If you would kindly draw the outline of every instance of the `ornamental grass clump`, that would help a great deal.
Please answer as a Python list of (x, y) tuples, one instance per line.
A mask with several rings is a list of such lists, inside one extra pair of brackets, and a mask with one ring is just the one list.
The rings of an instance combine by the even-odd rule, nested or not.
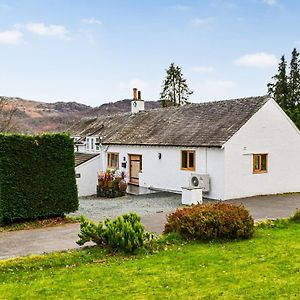
[(113, 220), (107, 218), (104, 223), (100, 221), (98, 225), (82, 216), (80, 222), (81, 222), (80, 227), (79, 239), (76, 244), (83, 245), (86, 243), (91, 241), (95, 243), (99, 246), (107, 248), (112, 251), (116, 252), (119, 251), (123, 251), (127, 253), (133, 253), (139, 248), (143, 246), (145, 242), (151, 240), (151, 235), (145, 232), (139, 216), (135, 213), (131, 213), (120, 216)]
[(176, 232), (186, 239), (192, 239), (205, 241), (206, 240), (221, 239), (225, 240), (242, 239), (247, 239), (252, 237), (254, 232), (254, 222), (248, 211), (244, 206), (240, 205), (239, 206), (225, 203), (216, 203), (214, 204), (201, 204), (186, 208), (182, 208), (173, 213), (168, 216), (165, 226), (164, 233)]

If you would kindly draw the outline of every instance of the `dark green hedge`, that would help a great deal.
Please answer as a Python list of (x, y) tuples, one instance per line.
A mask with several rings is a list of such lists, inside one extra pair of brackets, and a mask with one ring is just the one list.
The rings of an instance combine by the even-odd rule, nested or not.
[(72, 138), (65, 134), (46, 134), (38, 136), (12, 135), (0, 134), (0, 223), (9, 223), (18, 220), (28, 219), (61, 215), (78, 210), (78, 199), (74, 163), (74, 150)]

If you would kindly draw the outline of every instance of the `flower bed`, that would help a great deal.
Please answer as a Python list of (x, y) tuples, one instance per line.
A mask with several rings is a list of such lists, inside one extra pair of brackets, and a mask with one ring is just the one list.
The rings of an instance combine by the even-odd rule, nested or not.
[(100, 172), (99, 171), (98, 176), (97, 197), (105, 197), (112, 198), (124, 196), (126, 194), (127, 184), (125, 180), (125, 173), (117, 170), (109, 170), (109, 169), (105, 172)]

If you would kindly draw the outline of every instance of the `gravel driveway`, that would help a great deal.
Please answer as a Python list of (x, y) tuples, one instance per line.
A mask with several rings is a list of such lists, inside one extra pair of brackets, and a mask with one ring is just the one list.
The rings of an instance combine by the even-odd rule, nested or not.
[(86, 198), (80, 198), (80, 203), (79, 210), (75, 213), (69, 214), (72, 216), (78, 216), (82, 215), (94, 221), (98, 222), (99, 220), (103, 220), (108, 217), (113, 218), (126, 213), (135, 212), (142, 217), (142, 220), (147, 230), (161, 232), (166, 219), (167, 214), (176, 210), (181, 204), (181, 195), (163, 192), (156, 193), (145, 195), (129, 195), (119, 198), (98, 198), (94, 197)]

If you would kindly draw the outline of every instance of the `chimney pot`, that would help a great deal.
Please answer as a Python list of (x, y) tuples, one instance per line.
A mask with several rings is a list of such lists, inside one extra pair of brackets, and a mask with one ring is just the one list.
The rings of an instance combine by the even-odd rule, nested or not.
[(133, 100), (137, 100), (137, 88), (133, 88)]
[(141, 100), (141, 91), (138, 91), (138, 100)]

